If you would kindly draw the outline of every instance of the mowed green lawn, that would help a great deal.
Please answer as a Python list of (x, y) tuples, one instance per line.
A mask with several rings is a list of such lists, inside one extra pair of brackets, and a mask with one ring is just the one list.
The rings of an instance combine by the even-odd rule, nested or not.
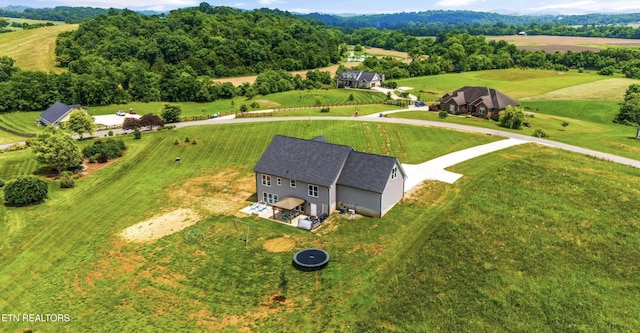
[[(635, 139), (636, 127), (615, 124), (611, 121), (618, 112), (619, 104), (613, 101), (559, 100), (556, 101), (532, 101), (522, 102), (522, 106), (536, 115), (532, 118), (527, 116), (524, 120), (532, 124), (530, 128), (524, 127), (520, 130), (512, 130), (500, 127), (498, 122), (475, 117), (449, 116), (444, 119), (440, 119), (437, 112), (414, 111), (390, 114), (389, 117), (427, 120), (448, 122), (507, 131), (531, 136), (536, 129), (542, 129), (549, 135), (549, 139), (595, 150), (636, 159), (640, 156), (640, 140)], [(566, 122), (568, 126), (561, 126)]]
[[(541, 70), (519, 69), (510, 69), (459, 73), (420, 77), (396, 80), (399, 86), (405, 86), (414, 88), (409, 92), (426, 100), (435, 100), (450, 92), (466, 86), (485, 86), (496, 89), (517, 100), (523, 98), (540, 95), (565, 88), (610, 79), (610, 77), (603, 76), (590, 72), (581, 73), (573, 70), (564, 72)], [(593, 92), (581, 90), (581, 94), (589, 94)], [(582, 99), (577, 96), (570, 99)]]
[[(262, 246), (266, 240), (290, 234), (295, 242), (295, 248), (322, 244), (324, 237), (249, 217), (239, 219), (251, 225), (251, 239), (246, 250), (233, 225), (234, 215), (210, 213), (207, 198), (226, 193), (241, 193), (236, 184), (249, 184), (247, 195), (233, 198), (247, 204), (255, 198), (251, 170), (274, 134), (283, 134), (309, 138), (323, 134), (332, 142), (351, 145), (362, 151), (392, 154), (411, 164), (453, 151), (495, 140), (491, 137), (423, 128), (330, 121), (300, 121), (252, 125), (234, 125), (199, 127), (143, 135), (140, 141), (125, 137), (129, 149), (122, 159), (78, 182), (73, 190), (60, 190), (57, 183), (51, 183), (49, 199), (42, 205), (18, 208), (1, 206), (0, 283), (9, 286), (0, 292), (0, 308), (3, 313), (42, 311), (72, 314), (72, 323), (39, 325), (39, 330), (77, 330), (128, 331), (135, 328), (173, 331), (206, 327), (212, 322), (223, 328), (222, 320), (261, 310), (260, 304), (276, 293), (278, 274), (285, 269), (290, 276), (292, 294), (300, 295), (297, 301), (292, 298), (291, 303), (311, 310), (314, 291), (303, 284), (315, 285), (308, 275), (291, 269), (291, 250), (284, 253), (265, 252)], [(117, 236), (124, 228), (154, 216), (178, 208), (192, 208), (204, 214), (204, 220), (195, 227), (204, 231), (207, 237), (202, 244), (184, 244), (182, 232), (149, 245), (129, 245)], [(1, 165), (16, 165), (9, 171), (3, 170), (3, 180), (42, 169), (32, 161), (28, 151), (0, 154)], [(366, 254), (335, 264), (337, 271), (327, 276), (327, 286), (353, 279), (353, 260), (364, 260)], [(354, 230), (327, 244), (336, 245), (335, 259), (353, 245)], [(198, 144), (174, 145), (176, 139), (183, 141), (186, 136), (198, 139)], [(24, 323), (6, 324), (2, 329), (15, 330), (24, 327)], [(346, 316), (331, 320), (330, 325), (336, 325), (350, 317), (343, 307)], [(314, 327), (311, 312), (305, 318), (308, 328)], [(358, 286), (345, 284), (340, 290), (345, 293)], [(203, 177), (201, 182), (187, 186), (191, 179)], [(325, 238), (331, 239), (333, 234), (328, 226)], [(182, 163), (174, 163), (175, 156), (181, 156)], [(341, 295), (333, 292), (329, 297), (337, 299)], [(236, 204), (229, 201), (212, 205)], [(122, 314), (114, 317), (115, 308)], [(281, 312), (293, 315), (289, 309)], [(336, 230), (336, 236), (345, 231)]]
[[(637, 283), (638, 228), (637, 187), (630, 186), (640, 174), (638, 170), (533, 145), (520, 146), (465, 162), (451, 170), (466, 175), (454, 186), (431, 181), (381, 219), (334, 217), (316, 233), (301, 231), (281, 224), (227, 213), (208, 213), (192, 228), (147, 244), (130, 244), (117, 235), (126, 227), (178, 208), (190, 208), (204, 214), (224, 202), (205, 200), (236, 192), (240, 183), (253, 188), (252, 168), (274, 133), (308, 138), (324, 134), (330, 142), (352, 145), (359, 150), (398, 156), (403, 163), (416, 163), (456, 150), (492, 141), (495, 137), (409, 126), (327, 121), (293, 122), (195, 127), (144, 135), (139, 142), (124, 136), (129, 149), (123, 158), (77, 182), (75, 189), (63, 190), (51, 182), (49, 199), (42, 205), (18, 208), (1, 206), (0, 283), (9, 287), (0, 290), (0, 313), (69, 313), (69, 323), (2, 323), (3, 330), (16, 331), (29, 327), (42, 331), (200, 331), (233, 332), (241, 330), (301, 332), (340, 331), (560, 331), (572, 329), (634, 331), (640, 328)], [(291, 266), (292, 254), (304, 247), (323, 247), (332, 254), (328, 268), (318, 272), (299, 272)], [(290, 282), (286, 303), (275, 302), (282, 270)], [(204, 233), (205, 239), (198, 243), (185, 243), (184, 235), (195, 228)], [(28, 151), (0, 154), (0, 161), (29, 159)], [(34, 172), (40, 166), (25, 164), (14, 173)], [(187, 137), (198, 139), (198, 145), (173, 143)], [(280, 250), (267, 246), (274, 241), (293, 245)], [(236, 199), (248, 202), (256, 197), (249, 195)]]
[[(209, 331), (234, 332), (239, 330), (303, 332), (336, 331), (507, 331), (512, 330), (559, 331), (576, 327), (595, 330), (639, 330), (640, 294), (632, 292), (640, 276), (635, 263), (638, 253), (637, 187), (630, 186), (640, 174), (638, 170), (533, 145), (521, 146), (466, 162), (452, 170), (466, 175), (454, 186), (432, 181), (380, 219), (335, 217), (314, 234), (273, 222), (226, 213), (205, 213), (203, 220), (191, 228), (147, 244), (129, 244), (117, 236), (124, 228), (176, 208), (191, 208), (203, 214), (225, 202), (205, 200), (236, 192), (240, 183), (253, 188), (252, 167), (275, 133), (307, 138), (324, 134), (330, 142), (352, 145), (359, 150), (398, 156), (403, 163), (416, 163), (456, 150), (497, 139), (488, 136), (401, 125), (323, 121), (303, 121), (200, 127), (145, 134), (139, 142), (124, 136), (129, 149), (123, 158), (77, 182), (75, 189), (63, 190), (51, 182), (49, 199), (42, 205), (18, 208), (1, 206), (0, 283), (8, 287), (0, 291), (0, 313), (67, 313), (72, 319), (67, 323), (38, 323), (31, 326), (40, 331)], [(328, 268), (318, 272), (299, 272), (290, 265), (293, 253), (304, 247), (323, 247), (332, 254)], [(275, 302), (281, 271), (287, 275), (289, 289), (286, 303)], [(205, 239), (198, 243), (185, 243), (184, 235), (195, 228), (204, 233)], [(29, 159), (28, 151), (0, 154), (0, 161)], [(29, 323), (2, 323), (4, 330), (15, 331), (29, 327)], [(293, 245), (279, 252), (267, 246), (273, 240)], [(35, 172), (40, 166), (24, 164), (15, 173)], [(198, 139), (198, 145), (173, 143), (187, 137)], [(254, 195), (236, 198), (248, 204)]]

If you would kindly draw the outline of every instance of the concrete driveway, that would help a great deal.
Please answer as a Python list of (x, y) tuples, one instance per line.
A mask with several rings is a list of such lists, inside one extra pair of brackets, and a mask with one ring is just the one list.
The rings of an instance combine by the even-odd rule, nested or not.
[(401, 164), (407, 175), (407, 179), (405, 183), (405, 192), (409, 191), (416, 186), (426, 180), (436, 180), (452, 184), (464, 175), (447, 171), (444, 169), (449, 167), (476, 157), (503, 149), (520, 144), (527, 143), (527, 141), (511, 138), (494, 142), (466, 149), (448, 154), (420, 164)]

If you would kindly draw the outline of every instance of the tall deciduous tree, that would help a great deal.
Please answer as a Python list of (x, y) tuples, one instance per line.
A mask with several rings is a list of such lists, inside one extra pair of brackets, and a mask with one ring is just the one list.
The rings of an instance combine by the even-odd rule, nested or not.
[(622, 124), (640, 124), (640, 84), (631, 84), (627, 89), (625, 95), (624, 102), (621, 104), (619, 112), (615, 117), (614, 122)]
[(161, 117), (168, 123), (172, 123), (179, 122), (180, 120), (181, 108), (178, 106), (167, 104), (165, 104), (163, 111), (162, 109)]
[(32, 141), (31, 146), (33, 152), (37, 160), (42, 163), (50, 166), (59, 173), (66, 168), (77, 166), (82, 160), (82, 154), (74, 139), (68, 134), (54, 127), (48, 127)]
[(509, 105), (504, 111), (500, 113), (499, 120), (500, 126), (507, 128), (514, 129), (521, 129), (524, 122), (524, 118), (525, 116), (523, 111), (521, 108)]
[(92, 117), (87, 114), (87, 112), (81, 109), (77, 109), (72, 111), (70, 115), (69, 120), (64, 124), (64, 128), (79, 135), (81, 140), (85, 132), (92, 135), (96, 127), (95, 123), (93, 121)]
[[(144, 126), (148, 127), (151, 131), (156, 126), (163, 126), (165, 122), (164, 122), (162, 118), (161, 118), (156, 115), (150, 113), (144, 115), (139, 119), (139, 123), (141, 127)], [(179, 118), (179, 113), (178, 115), (178, 120)]]

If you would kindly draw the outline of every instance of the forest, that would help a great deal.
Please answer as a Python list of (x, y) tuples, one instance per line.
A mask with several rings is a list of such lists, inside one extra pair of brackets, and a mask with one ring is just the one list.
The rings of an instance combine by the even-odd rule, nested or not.
[(506, 15), (486, 12), (438, 10), (436, 11), (410, 12), (348, 16), (343, 16), (314, 13), (302, 16), (315, 19), (329, 26), (337, 27), (348, 33), (356, 29), (370, 27), (385, 30), (398, 30), (412, 36), (433, 36), (446, 31), (456, 30), (474, 35), (496, 36), (501, 35), (513, 35), (525, 30), (529, 35), (544, 35), (567, 36), (625, 38), (640, 38), (640, 28), (635, 28), (629, 24), (640, 22), (640, 13), (628, 14), (593, 14), (560, 16), (554, 15)]
[[(408, 52), (411, 59), (409, 63), (390, 57), (369, 57), (356, 68), (385, 74), (387, 80), (426, 75), (518, 67), (565, 71), (570, 69), (598, 71), (602, 76), (619, 72), (630, 78), (640, 78), (640, 50), (636, 48), (609, 48), (598, 51), (555, 53), (521, 50), (504, 41), (487, 41), (485, 37), (455, 30), (438, 33), (435, 38), (418, 38), (397, 30), (383, 30), (369, 27), (356, 29), (346, 33), (311, 19), (304, 19), (283, 11), (265, 9), (250, 11), (242, 11), (226, 7), (214, 7), (202, 2), (198, 7), (175, 10), (165, 16), (148, 16), (128, 10), (108, 10), (106, 14), (84, 21), (77, 30), (59, 35), (55, 52), (58, 65), (69, 70), (61, 74), (25, 71), (15, 67), (13, 58), (0, 57), (0, 112), (20, 110), (43, 110), (56, 101), (72, 104), (105, 105), (135, 101), (204, 102), (237, 96), (247, 97), (297, 89), (310, 89), (333, 86), (334, 79), (328, 73), (314, 70), (340, 61), (350, 45), (361, 45)], [(256, 82), (235, 87), (230, 83), (215, 83), (215, 78), (249, 75), (258, 74)], [(288, 73), (295, 70), (308, 70), (306, 78)]]

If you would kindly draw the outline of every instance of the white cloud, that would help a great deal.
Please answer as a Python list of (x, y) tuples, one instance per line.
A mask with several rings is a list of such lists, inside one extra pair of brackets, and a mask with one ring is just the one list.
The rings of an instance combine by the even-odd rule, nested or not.
[(443, 0), (436, 2), (435, 5), (446, 8), (455, 7), (462, 7), (471, 5), (475, 3), (485, 1), (483, 0)]
[(283, 1), (277, 0), (259, 0), (258, 2), (262, 5), (270, 5), (279, 3), (283, 3)]
[(160, 11), (171, 10), (173, 9), (198, 6), (201, 1), (199, 0), (167, 0), (160, 2), (156, 0), (141, 0), (133, 1), (127, 0), (62, 0), (58, 2), (62, 5), (77, 7), (88, 7), (111, 8), (126, 8), (138, 10), (142, 9), (147, 10), (153, 10)]
[(574, 14), (579, 13), (615, 12), (622, 11), (636, 11), (640, 10), (640, 3), (633, 1), (601, 1), (583, 0), (585, 1), (570, 2), (541, 6), (526, 9), (529, 11), (561, 11)]
[(239, 3), (234, 3), (231, 7), (241, 8), (243, 7), (247, 7), (248, 5), (248, 4), (241, 2), (237, 2)]

